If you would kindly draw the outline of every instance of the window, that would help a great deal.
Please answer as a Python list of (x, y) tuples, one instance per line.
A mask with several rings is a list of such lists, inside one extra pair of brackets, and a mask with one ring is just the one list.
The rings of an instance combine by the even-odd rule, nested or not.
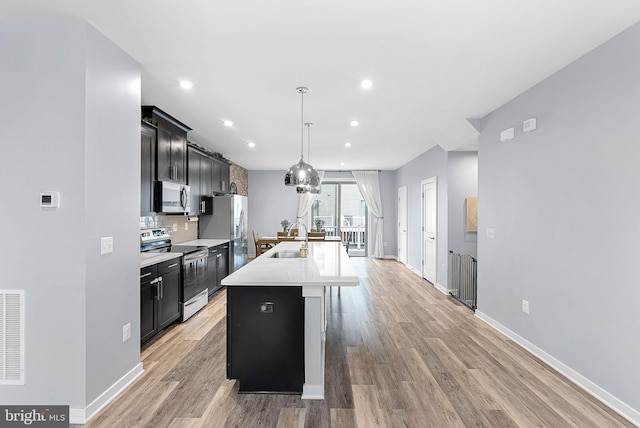
[(320, 228), (326, 231), (327, 236), (340, 236), (343, 242), (348, 243), (350, 256), (366, 256), (366, 223), (367, 213), (366, 204), (355, 183), (323, 183), (321, 192), (317, 197), (312, 206), (312, 228), (317, 228), (316, 220), (320, 221)]

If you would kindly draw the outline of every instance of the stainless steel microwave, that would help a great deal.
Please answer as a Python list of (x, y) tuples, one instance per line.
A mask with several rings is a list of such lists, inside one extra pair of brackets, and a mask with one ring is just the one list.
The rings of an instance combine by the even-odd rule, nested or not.
[(190, 210), (190, 187), (187, 185), (164, 181), (157, 181), (155, 184), (154, 199), (154, 208), (155, 212), (181, 214), (188, 214)]

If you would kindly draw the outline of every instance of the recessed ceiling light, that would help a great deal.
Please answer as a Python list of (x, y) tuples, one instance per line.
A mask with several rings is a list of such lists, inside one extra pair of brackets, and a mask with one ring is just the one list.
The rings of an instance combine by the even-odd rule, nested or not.
[(373, 83), (371, 80), (367, 79), (363, 80), (362, 80), (360, 84), (361, 88), (365, 89), (369, 89), (372, 87)]
[(344, 166), (345, 164), (346, 163), (342, 162), (341, 161), (340, 166)]
[(256, 144), (252, 141), (250, 141), (246, 144), (251, 148), (255, 147)]
[(351, 147), (351, 143), (349, 142), (347, 142), (343, 145), (345, 145), (345, 147)]
[(185, 80), (181, 80), (179, 83), (180, 87), (188, 90), (193, 88), (193, 83), (189, 81)]
[(357, 127), (359, 124), (360, 123), (356, 120), (352, 120), (350, 123), (351, 126), (353, 127)]
[(233, 122), (229, 120), (224, 120), (223, 122), (225, 126), (230, 127), (232, 127), (233, 126)]

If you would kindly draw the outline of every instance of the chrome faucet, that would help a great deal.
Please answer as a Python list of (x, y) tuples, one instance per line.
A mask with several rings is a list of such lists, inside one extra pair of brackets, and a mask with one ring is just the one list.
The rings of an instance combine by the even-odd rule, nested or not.
[(291, 234), (292, 229), (297, 225), (298, 226), (303, 226), (305, 230), (305, 244), (307, 248), (309, 247), (308, 236), (308, 231), (307, 226), (299, 221), (296, 221), (291, 225), (289, 229), (288, 236), (292, 235)]

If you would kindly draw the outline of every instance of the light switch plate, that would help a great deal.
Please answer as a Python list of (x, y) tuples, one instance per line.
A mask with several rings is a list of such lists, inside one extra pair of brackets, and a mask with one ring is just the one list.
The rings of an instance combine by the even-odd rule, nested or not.
[(523, 132), (530, 132), (536, 130), (537, 126), (537, 123), (536, 118), (532, 118), (525, 120), (523, 123)]
[(496, 238), (495, 237), (495, 230), (492, 228), (487, 228), (487, 238), (492, 239)]
[(502, 142), (506, 142), (510, 141), (514, 139), (515, 131), (513, 127), (501, 131), (500, 136), (500, 141)]
[(108, 254), (113, 252), (113, 237), (102, 237), (101, 240), (101, 255)]

